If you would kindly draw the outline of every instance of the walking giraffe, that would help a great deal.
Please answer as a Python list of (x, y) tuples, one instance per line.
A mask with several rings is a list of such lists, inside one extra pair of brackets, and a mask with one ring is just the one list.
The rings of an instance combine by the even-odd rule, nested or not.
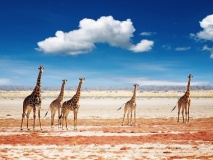
[[(185, 122), (189, 122), (189, 112), (191, 100), (190, 97), (190, 83), (193, 77), (190, 73), (188, 77), (188, 82), (186, 91), (184, 95), (179, 99), (177, 103), (178, 103), (178, 118), (177, 122), (179, 122), (179, 117), (181, 107), (182, 109), (183, 124)], [(185, 111), (186, 121), (184, 118), (184, 110)], [(172, 111), (177, 107), (175, 106)]]
[[(139, 86), (138, 84), (134, 84), (134, 90), (133, 95), (131, 99), (125, 103), (124, 112), (123, 120), (122, 123), (122, 127), (123, 125), (126, 113), (127, 112), (128, 125), (131, 126), (132, 126), (132, 113), (134, 110), (134, 120), (136, 124), (136, 95), (137, 87)], [(131, 117), (129, 121), (129, 113), (131, 113)], [(123, 105), (118, 109), (119, 110), (121, 109)]]
[(66, 123), (66, 129), (68, 129), (67, 126), (67, 118), (70, 111), (73, 111), (74, 115), (74, 130), (77, 130), (77, 116), (78, 110), (80, 106), (79, 102), (81, 89), (82, 84), (85, 79), (86, 78), (79, 78), (80, 81), (75, 95), (69, 100), (64, 102), (62, 106), (61, 115), (59, 118), (59, 119), (62, 118), (62, 130), (64, 125), (64, 119)]
[(32, 93), (24, 99), (23, 106), (23, 111), (21, 125), (21, 130), (23, 130), (22, 125), (23, 127), (23, 120), (26, 114), (27, 118), (27, 128), (29, 131), (28, 124), (29, 116), (32, 109), (33, 109), (33, 130), (35, 129), (35, 125), (36, 111), (36, 107), (38, 107), (38, 115), (40, 127), (41, 131), (42, 130), (40, 118), (41, 100), (42, 102), (41, 97), (41, 79), (42, 73), (44, 69), (44, 68), (45, 67), (41, 66), (37, 69), (39, 69), (39, 72), (36, 85)]
[(63, 103), (64, 93), (64, 88), (67, 81), (68, 80), (63, 79), (65, 80), (62, 80), (62, 84), (60, 93), (57, 98), (58, 99), (56, 99), (53, 101), (52, 101), (46, 114), (44, 115), (46, 116), (50, 108), (51, 114), (51, 125), (52, 129), (54, 125), (54, 118), (57, 110), (58, 112), (58, 127), (60, 127), (61, 123), (61, 119), (59, 119), (59, 117), (61, 113), (61, 108)]

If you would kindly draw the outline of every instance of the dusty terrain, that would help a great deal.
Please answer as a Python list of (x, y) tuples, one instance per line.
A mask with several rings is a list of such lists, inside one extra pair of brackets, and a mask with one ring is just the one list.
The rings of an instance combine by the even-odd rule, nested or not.
[[(172, 113), (171, 111), (177, 102), (179, 93), (173, 95), (178, 96), (166, 98), (156, 96), (148, 97), (141, 97), (137, 98), (137, 123), (134, 123), (133, 126), (121, 126), (123, 113), (123, 109), (116, 111), (121, 105), (131, 98), (131, 91), (129, 95), (109, 97), (100, 96), (83, 97), (80, 101), (80, 108), (78, 116), (78, 131), (73, 131), (73, 116), (72, 111), (69, 116), (68, 130), (63, 130), (57, 126), (57, 118), (55, 121), (55, 128), (50, 128), (50, 111), (46, 118), (44, 116), (48, 109), (49, 105), (54, 98), (46, 96), (43, 97), (41, 115), (43, 130), (39, 130), (38, 119), (36, 119), (37, 124), (35, 130), (32, 130), (32, 113), (30, 119), (30, 126), (31, 130), (26, 130), (26, 118), (24, 122), (24, 130), (20, 130), (23, 97), (12, 96), (8, 98), (1, 96), (0, 101), (0, 159), (213, 159), (213, 98), (209, 97), (196, 97), (192, 98), (192, 102), (190, 110), (190, 123), (184, 124), (181, 122), (177, 123), (177, 107)], [(69, 99), (69, 96), (64, 99)]]

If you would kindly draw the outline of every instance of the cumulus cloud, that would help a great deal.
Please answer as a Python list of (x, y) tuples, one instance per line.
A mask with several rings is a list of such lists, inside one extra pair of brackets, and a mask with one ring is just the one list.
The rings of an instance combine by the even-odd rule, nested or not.
[(196, 41), (201, 40), (208, 40), (213, 41), (213, 14), (211, 15), (209, 15), (204, 18), (200, 23), (199, 21), (200, 25), (201, 29), (202, 27), (202, 31), (199, 32), (195, 34), (194, 33), (190, 33), (190, 37), (196, 40)]
[(179, 51), (183, 51), (190, 50), (192, 48), (190, 47), (178, 47), (174, 50)]
[(145, 40), (141, 40), (141, 42), (136, 45), (133, 45), (128, 49), (134, 52), (143, 52), (151, 50), (154, 44), (154, 42), (153, 41)]
[(205, 45), (202, 50), (206, 50), (211, 52), (210, 58), (213, 58), (213, 47), (211, 48), (209, 48), (209, 47)]
[(131, 43), (131, 39), (135, 30), (135, 29), (130, 19), (123, 21), (116, 20), (111, 16), (103, 16), (96, 20), (90, 19), (85, 18), (79, 22), (79, 29), (68, 32), (58, 31), (56, 32), (54, 37), (49, 37), (42, 41), (38, 42), (38, 46), (37, 50), (41, 51), (45, 53), (67, 53), (73, 55), (91, 52), (95, 47), (95, 43), (108, 43), (110, 46), (123, 48), (135, 52), (142, 52), (149, 51), (153, 47), (154, 42), (149, 40), (143, 40), (139, 43), (135, 45)]
[(208, 40), (209, 40), (213, 41), (213, 14), (211, 15), (210, 15), (204, 18), (200, 23), (201, 28), (203, 28), (203, 30), (197, 33), (197, 37), (201, 39)]
[[(204, 18), (200, 23), (199, 21), (200, 25), (200, 26), (202, 29), (203, 30), (195, 34), (193, 33), (189, 34), (191, 35), (189, 36), (197, 41), (203, 40), (205, 41), (209, 40), (207, 41), (213, 41), (213, 14), (211, 15), (209, 15)], [(206, 50), (211, 52), (210, 58), (213, 58), (213, 48), (210, 48), (205, 45), (202, 50)]]

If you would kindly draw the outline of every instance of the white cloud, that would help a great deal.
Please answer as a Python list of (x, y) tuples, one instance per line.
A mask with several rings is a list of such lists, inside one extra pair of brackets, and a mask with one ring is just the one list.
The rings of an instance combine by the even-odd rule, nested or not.
[(211, 48), (209, 48), (209, 47), (205, 45), (202, 50), (206, 50), (211, 52), (210, 58), (213, 58), (213, 47)]
[[(213, 41), (213, 14), (211, 15), (209, 15), (204, 18), (200, 23), (199, 21), (200, 25), (200, 26), (203, 30), (195, 34), (193, 33), (189, 34), (191, 35), (189, 36), (197, 41), (203, 40), (206, 41), (206, 40)], [(206, 50), (211, 52), (210, 58), (213, 58), (213, 48), (210, 48), (205, 45), (202, 50)]]
[(146, 40), (142, 40), (140, 43), (135, 45), (131, 43), (131, 39), (135, 30), (135, 29), (130, 19), (123, 21), (116, 20), (111, 16), (103, 16), (96, 20), (90, 19), (85, 18), (79, 22), (79, 29), (70, 31), (70, 32), (57, 31), (54, 37), (49, 37), (42, 41), (38, 42), (38, 46), (37, 50), (47, 53), (67, 53), (73, 55), (91, 52), (95, 47), (95, 43), (107, 43), (111, 46), (118, 47), (136, 52), (142, 52), (147, 51), (151, 49), (154, 43), (153, 41)]
[(156, 32), (143, 32), (139, 34), (142, 36), (150, 36), (156, 34)]
[(141, 42), (136, 45), (133, 45), (128, 49), (134, 52), (143, 52), (151, 50), (154, 44), (154, 42), (153, 41), (145, 40), (141, 40)]
[(200, 26), (203, 30), (199, 32), (196, 34), (191, 33), (190, 36), (191, 37), (195, 39), (196, 40), (200, 39), (213, 41), (213, 14), (211, 15), (209, 15), (204, 18), (200, 23), (199, 21), (200, 25)]
[(174, 50), (179, 51), (183, 51), (190, 50), (192, 48), (190, 47), (178, 47)]
[(6, 78), (0, 78), (0, 85), (6, 85), (10, 84), (10, 80)]
[(211, 15), (210, 15), (204, 18), (200, 23), (200, 25), (203, 29), (203, 31), (201, 31), (198, 33), (197, 34), (198, 38), (206, 40), (210, 40), (213, 41), (213, 14)]

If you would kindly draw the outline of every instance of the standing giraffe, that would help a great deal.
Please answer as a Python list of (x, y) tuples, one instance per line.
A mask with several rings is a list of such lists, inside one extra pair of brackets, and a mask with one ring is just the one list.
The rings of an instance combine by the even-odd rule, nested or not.
[[(188, 82), (187, 89), (184, 95), (179, 99), (177, 103), (178, 103), (178, 118), (177, 122), (179, 122), (179, 117), (181, 107), (182, 109), (183, 124), (185, 122), (189, 122), (189, 110), (191, 101), (190, 96), (190, 84), (191, 80), (193, 77), (190, 73), (188, 77)], [(184, 109), (185, 111), (186, 120), (184, 120)], [(175, 106), (172, 111), (177, 107)]]
[[(59, 119), (60, 114), (61, 112), (61, 108), (63, 103), (64, 93), (64, 88), (67, 81), (68, 80), (62, 80), (62, 84), (60, 93), (57, 98), (58, 99), (56, 99), (53, 101), (51, 103), (49, 107), (49, 108), (51, 111), (51, 127), (53, 128), (54, 123), (54, 119), (56, 111), (58, 111), (58, 127), (60, 127), (61, 123), (61, 119)], [(44, 115), (46, 116), (49, 110), (48, 110), (46, 114)]]
[(44, 68), (45, 67), (41, 66), (37, 69), (39, 69), (39, 74), (38, 76), (36, 85), (32, 93), (24, 99), (23, 106), (23, 111), (21, 125), (21, 130), (23, 130), (22, 125), (23, 127), (23, 120), (26, 114), (27, 118), (27, 128), (29, 131), (28, 124), (29, 116), (32, 109), (33, 109), (33, 130), (35, 129), (35, 125), (36, 111), (36, 107), (38, 107), (38, 115), (40, 127), (41, 131), (42, 130), (40, 118), (41, 100), (42, 102), (41, 97), (41, 79), (42, 73), (44, 69)]
[(61, 115), (59, 118), (59, 119), (62, 118), (62, 128), (63, 130), (64, 121), (64, 119), (66, 123), (66, 127), (68, 130), (67, 125), (67, 118), (70, 111), (73, 111), (74, 115), (74, 130), (77, 130), (77, 115), (79, 107), (80, 107), (79, 102), (80, 96), (81, 86), (83, 82), (86, 79), (84, 78), (79, 78), (80, 81), (75, 95), (69, 100), (64, 102), (62, 106)]
[[(124, 114), (122, 123), (122, 127), (123, 125), (126, 113), (127, 111), (128, 125), (131, 126), (132, 126), (132, 113), (134, 110), (134, 120), (136, 124), (136, 95), (137, 87), (139, 86), (138, 84), (134, 84), (134, 91), (133, 95), (131, 99), (125, 103)], [(131, 118), (129, 121), (129, 114), (131, 111)], [(123, 105), (118, 109), (119, 110), (121, 109)]]

